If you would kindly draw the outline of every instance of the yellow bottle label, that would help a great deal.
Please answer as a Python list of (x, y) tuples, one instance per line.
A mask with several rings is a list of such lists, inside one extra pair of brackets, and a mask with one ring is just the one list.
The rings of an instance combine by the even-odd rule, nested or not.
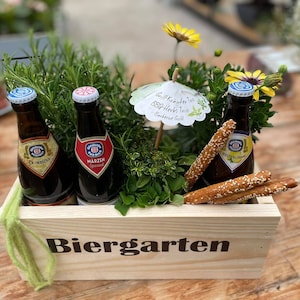
[(220, 156), (224, 162), (229, 168), (232, 172), (244, 162), (246, 161), (249, 156), (252, 152), (253, 148), (252, 138), (251, 135), (244, 134), (240, 133), (232, 133), (229, 138), (226, 144), (220, 152)]
[(40, 178), (44, 178), (48, 173), (51, 169), (57, 158), (58, 150), (59, 152), (59, 147), (57, 143), (51, 134), (47, 135), (49, 136), (44, 137), (40, 137), (32, 139), (28, 139), (21, 141), (20, 139), (18, 149), (19, 157), (25, 167), (30, 171)]

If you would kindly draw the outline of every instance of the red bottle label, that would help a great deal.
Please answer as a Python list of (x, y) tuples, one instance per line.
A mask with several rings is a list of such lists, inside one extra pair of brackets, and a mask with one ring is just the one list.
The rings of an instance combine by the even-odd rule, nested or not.
[(101, 136), (85, 138), (86, 139), (80, 139), (78, 135), (77, 136), (75, 146), (75, 152), (77, 159), (82, 166), (91, 174), (98, 179), (102, 175), (109, 165), (113, 157), (114, 151), (113, 145), (111, 140), (108, 134), (103, 137)]

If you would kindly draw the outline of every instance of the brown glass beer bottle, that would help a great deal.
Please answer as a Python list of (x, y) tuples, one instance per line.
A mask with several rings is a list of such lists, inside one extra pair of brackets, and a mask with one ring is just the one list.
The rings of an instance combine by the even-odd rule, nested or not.
[(74, 90), (72, 95), (77, 112), (77, 133), (75, 147), (75, 153), (78, 164), (78, 173), (76, 184), (77, 200), (79, 204), (108, 204), (113, 203), (118, 193), (123, 181), (122, 166), (121, 160), (117, 155), (109, 135), (105, 128), (100, 115), (99, 106), (99, 93), (94, 87), (84, 86)]
[(233, 119), (236, 123), (236, 128), (229, 138), (226, 144), (220, 152), (209, 165), (202, 177), (205, 184), (209, 185), (244, 175), (253, 173), (254, 164), (253, 147), (252, 136), (250, 126), (250, 114), (251, 104), (253, 100), (254, 87), (250, 83), (241, 81), (230, 84), (228, 90), (228, 107), (224, 118), (225, 120)]
[(7, 95), (17, 116), (19, 140), (18, 151), (18, 166), (19, 178), (23, 191), (24, 205), (49, 205), (76, 204), (76, 199), (73, 187), (72, 174), (70, 170), (67, 158), (65, 154), (62, 150), (49, 130), (38, 109), (37, 95), (34, 89), (27, 87), (21, 87), (13, 90)]

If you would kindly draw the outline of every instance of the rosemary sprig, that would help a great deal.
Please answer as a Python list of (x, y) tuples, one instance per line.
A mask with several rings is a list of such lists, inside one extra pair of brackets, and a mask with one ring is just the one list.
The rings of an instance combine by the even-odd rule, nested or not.
[[(131, 90), (131, 79), (128, 82), (126, 65), (117, 57), (111, 66), (105, 66), (101, 56), (97, 49), (84, 44), (77, 48), (68, 41), (61, 41), (54, 35), (50, 35), (48, 47), (40, 49), (38, 41), (34, 42), (31, 35), (31, 46), (32, 56), (29, 64), (15, 62), (6, 54), (4, 60), (4, 76), (8, 91), (18, 86), (29, 86), (35, 89), (38, 95), (39, 108), (50, 129), (62, 147), (73, 160), (76, 129), (76, 114), (73, 101), (71, 97), (73, 90), (79, 86), (90, 85), (98, 89), (100, 96), (100, 112), (113, 140), (116, 149), (121, 156), (124, 163), (124, 173), (125, 183), (120, 194), (120, 199), (116, 207), (124, 215), (130, 207), (139, 206), (149, 206), (158, 204), (173, 203), (179, 204), (183, 202), (183, 198), (180, 194), (184, 188), (183, 169), (177, 166), (177, 162), (173, 154), (162, 151), (153, 151), (155, 132), (153, 128), (145, 128), (143, 117), (135, 113), (133, 107), (129, 102)], [(136, 182), (138, 188), (133, 190), (132, 182)], [(129, 204), (127, 196), (135, 198)]]
[(39, 41), (34, 41), (32, 35), (30, 38), (31, 49), (32, 53), (29, 64), (15, 62), (7, 55), (4, 56), (4, 76), (8, 91), (18, 86), (29, 86), (35, 89), (38, 95), (39, 108), (50, 129), (60, 144), (70, 157), (72, 157), (75, 139), (76, 125), (76, 114), (73, 102), (71, 96), (74, 89), (80, 86), (89, 85), (96, 87), (100, 91), (101, 112), (110, 130), (122, 134), (125, 128), (142, 121), (141, 117), (136, 115), (127, 100), (130, 94), (130, 82), (127, 82), (126, 77), (125, 68), (121, 60), (117, 59), (112, 66), (105, 66), (99, 52), (96, 48), (88, 46), (84, 44), (77, 48), (69, 41), (61, 41), (56, 35), (49, 35), (49, 45), (41, 50), (39, 46)]

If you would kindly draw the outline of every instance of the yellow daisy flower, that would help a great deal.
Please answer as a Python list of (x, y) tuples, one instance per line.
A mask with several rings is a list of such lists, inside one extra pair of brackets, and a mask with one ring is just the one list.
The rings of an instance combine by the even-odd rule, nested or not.
[(245, 81), (251, 83), (254, 87), (255, 91), (253, 96), (254, 100), (259, 100), (259, 93), (260, 91), (264, 93), (266, 95), (271, 97), (275, 96), (275, 91), (276, 87), (272, 87), (266, 86), (265, 87), (264, 82), (267, 76), (260, 70), (257, 70), (252, 73), (247, 71), (244, 73), (245, 72), (235, 71), (227, 71), (227, 75), (225, 78), (225, 82), (228, 82), (229, 84), (233, 82), (240, 81)]
[(163, 29), (169, 36), (174, 37), (177, 41), (178, 43), (182, 41), (183, 41), (192, 46), (195, 48), (198, 48), (198, 44), (201, 42), (200, 35), (201, 34), (196, 33), (194, 29), (183, 28), (180, 24), (175, 24), (175, 25), (171, 22), (170, 22), (163, 25)]

